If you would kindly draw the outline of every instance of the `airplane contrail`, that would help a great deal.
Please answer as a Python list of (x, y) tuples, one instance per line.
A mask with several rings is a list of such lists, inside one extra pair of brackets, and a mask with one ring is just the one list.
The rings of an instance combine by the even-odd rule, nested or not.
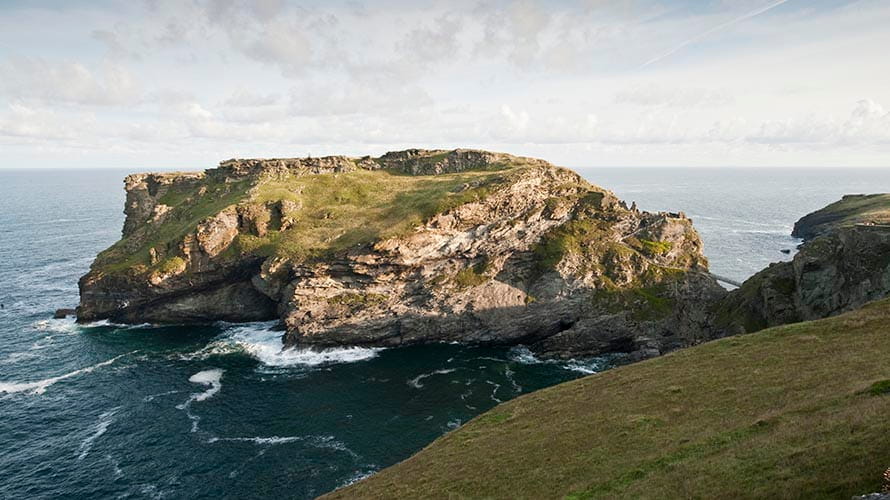
[(695, 42), (713, 33), (735, 24), (766, 12), (785, 3), (790, 0), (780, 0), (766, 6), (747, 13), (739, 17), (723, 23), (709, 29), (692, 38), (684, 41), (670, 50), (646, 62), (639, 67), (646, 67), (675, 53), (686, 46)]

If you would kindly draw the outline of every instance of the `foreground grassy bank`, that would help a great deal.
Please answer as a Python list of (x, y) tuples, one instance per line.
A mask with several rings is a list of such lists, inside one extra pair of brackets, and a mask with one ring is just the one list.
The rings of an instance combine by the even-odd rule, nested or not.
[(768, 329), (755, 334), (724, 339), (545, 389), (502, 404), (435, 442), (415, 456), (354, 485), (329, 495), (333, 498), (588, 498), (611, 497), (640, 498), (842, 498), (880, 490), (882, 473), (890, 464), (890, 301), (886, 299), (838, 317)]

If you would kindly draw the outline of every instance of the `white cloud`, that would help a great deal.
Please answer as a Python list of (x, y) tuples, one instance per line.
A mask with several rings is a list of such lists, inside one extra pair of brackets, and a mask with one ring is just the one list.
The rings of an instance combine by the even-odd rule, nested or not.
[(245, 87), (239, 87), (233, 91), (227, 99), (223, 103), (224, 106), (235, 107), (249, 107), (270, 106), (278, 104), (281, 100), (281, 96), (277, 94), (259, 94)]
[(67, 61), (50, 61), (40, 58), (18, 58), (9, 59), (0, 65), (0, 86), (4, 92), (19, 99), (32, 99), (47, 102), (105, 106), (131, 104), (140, 98), (140, 86), (131, 73), (122, 66), (110, 63), (104, 65), (98, 76), (81, 63)]
[(676, 107), (681, 108), (714, 107), (724, 106), (732, 103), (735, 99), (728, 92), (714, 89), (694, 88), (672, 88), (652, 83), (644, 86), (637, 86), (619, 91), (615, 96), (615, 103), (654, 107)]

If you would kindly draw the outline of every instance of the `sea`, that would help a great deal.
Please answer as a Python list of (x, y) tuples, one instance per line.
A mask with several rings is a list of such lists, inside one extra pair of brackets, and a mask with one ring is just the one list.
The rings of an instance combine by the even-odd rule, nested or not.
[[(193, 326), (118, 325), (102, 322), (78, 326), (70, 319), (52, 319), (53, 310), (77, 305), (77, 279), (86, 272), (95, 254), (119, 239), (123, 218), (123, 177), (131, 171), (111, 169), (57, 170), (1, 169), (0, 178), (0, 498), (311, 498), (358, 480), (406, 458), (439, 437), (499, 403), (531, 391), (608, 369), (616, 361), (610, 357), (556, 362), (539, 359), (523, 347), (497, 348), (446, 344), (384, 349), (346, 348), (320, 352), (283, 350), (274, 323), (212, 324)], [(740, 282), (771, 262), (790, 259), (799, 242), (789, 235), (796, 219), (849, 193), (890, 192), (890, 169), (822, 168), (677, 168), (578, 168), (585, 178), (648, 210), (681, 211), (694, 220), (714, 272)]]

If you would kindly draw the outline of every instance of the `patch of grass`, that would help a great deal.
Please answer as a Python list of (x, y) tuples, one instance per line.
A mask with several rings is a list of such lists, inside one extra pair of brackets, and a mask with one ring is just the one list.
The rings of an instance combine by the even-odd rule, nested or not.
[(288, 214), (295, 222), (287, 230), (268, 235), (267, 240), (276, 255), (298, 260), (317, 258), (348, 248), (401, 234), (423, 223), (434, 215), (455, 207), (484, 197), (495, 184), (504, 180), (503, 174), (475, 171), (433, 176), (412, 176), (386, 170), (362, 170), (335, 175), (326, 174), (291, 177), (271, 181), (256, 187), (256, 197), (259, 202), (286, 199), (301, 202), (303, 207), (295, 214)]
[(327, 299), (327, 303), (334, 305), (341, 305), (351, 309), (355, 309), (367, 307), (371, 307), (385, 303), (389, 299), (385, 295), (373, 293), (367, 293), (345, 292)]
[(642, 251), (649, 256), (658, 256), (667, 254), (673, 247), (673, 243), (668, 241), (654, 241), (642, 239), (640, 241)]
[(161, 274), (167, 274), (181, 270), (185, 268), (186, 264), (185, 260), (181, 257), (177, 256), (173, 256), (162, 261), (158, 263), (155, 267), (156, 271)]
[(653, 320), (663, 318), (670, 314), (674, 306), (674, 301), (665, 296), (665, 290), (663, 286), (654, 286), (650, 287), (633, 288), (631, 292), (644, 301), (645, 306), (634, 311), (634, 319), (641, 320)]
[(488, 281), (490, 278), (484, 275), (485, 270), (485, 266), (478, 265), (463, 269), (454, 276), (453, 281), (456, 287), (460, 289), (465, 289), (480, 285)]
[(554, 269), (566, 255), (573, 254), (581, 254), (590, 241), (595, 239), (600, 230), (596, 222), (588, 219), (574, 219), (552, 230), (543, 237), (533, 249), (536, 267), (539, 275)]
[(833, 318), (773, 328), (754, 334), (722, 339), (635, 364), (628, 365), (531, 393), (500, 405), (441, 438), (411, 458), (328, 496), (334, 498), (843, 498), (880, 490), (882, 474), (890, 463), (890, 442), (887, 438), (886, 414), (890, 413), (890, 397), (862, 397), (862, 387), (873, 387), (880, 394), (890, 386), (890, 299)]
[(491, 412), (484, 415), (479, 418), (479, 425), (494, 425), (501, 424), (507, 421), (512, 415), (511, 413), (497, 412)]
[(607, 312), (614, 313), (628, 310), (630, 318), (637, 321), (655, 321), (669, 316), (675, 304), (674, 300), (667, 295), (667, 290), (664, 284), (658, 284), (646, 286), (636, 283), (625, 288), (611, 287), (600, 289), (591, 295), (591, 299), (594, 305), (604, 308)]

